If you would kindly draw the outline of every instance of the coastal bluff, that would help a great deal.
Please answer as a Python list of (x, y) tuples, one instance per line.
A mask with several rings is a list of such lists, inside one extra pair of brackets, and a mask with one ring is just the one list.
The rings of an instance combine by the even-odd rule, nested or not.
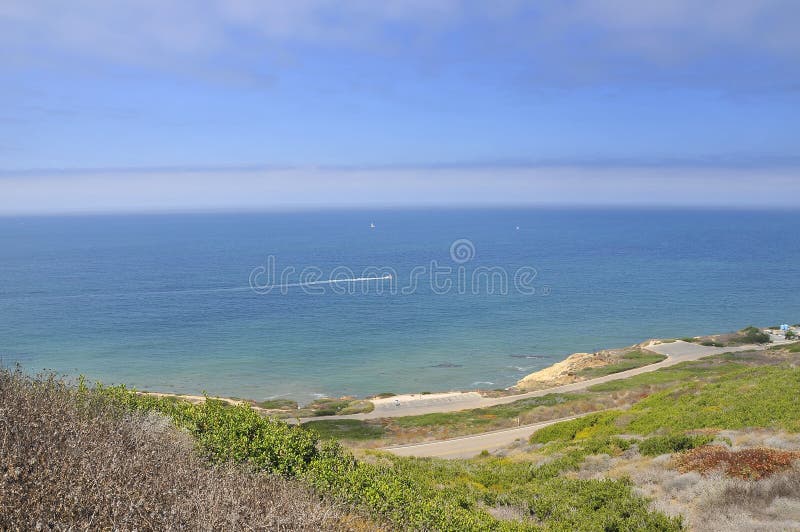
[(524, 391), (543, 389), (582, 381), (606, 373), (613, 373), (617, 371), (651, 363), (658, 360), (641, 360), (642, 364), (631, 363), (637, 358), (650, 358), (650, 353), (645, 349), (651, 342), (647, 342), (626, 348), (603, 350), (594, 353), (582, 352), (577, 352), (570, 355), (565, 359), (552, 365), (527, 375), (516, 383), (515, 388)]
[(581, 380), (578, 374), (582, 371), (590, 368), (601, 367), (610, 364), (610, 357), (601, 353), (576, 352), (570, 355), (564, 360), (530, 374), (517, 382), (516, 387), (525, 390), (551, 387), (557, 385), (567, 384)]

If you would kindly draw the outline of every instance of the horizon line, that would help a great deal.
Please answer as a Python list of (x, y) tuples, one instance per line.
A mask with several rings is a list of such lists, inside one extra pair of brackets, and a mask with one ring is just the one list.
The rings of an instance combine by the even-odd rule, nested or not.
[(449, 211), (510, 211), (517, 210), (610, 211), (686, 211), (793, 212), (800, 211), (800, 205), (758, 205), (682, 204), (637, 204), (623, 203), (617, 204), (539, 203), (492, 204), (465, 203), (460, 205), (450, 204), (418, 204), (384, 205), (373, 207), (362, 205), (320, 205), (250, 208), (196, 208), (174, 209), (108, 210), (74, 210), (8, 213), (0, 211), (0, 219), (21, 218), (71, 217), (151, 216), (239, 214), (245, 215), (260, 214), (289, 214), (338, 212), (346, 211), (371, 213), (401, 211), (409, 212), (426, 210)]
[(400, 170), (497, 169), (585, 168), (590, 169), (682, 168), (691, 169), (800, 169), (800, 156), (762, 156), (742, 157), (723, 155), (693, 157), (606, 157), (521, 159), (517, 158), (427, 162), (335, 164), (330, 163), (310, 164), (249, 163), (243, 164), (181, 164), (113, 166), (0, 168), (0, 177), (71, 175), (114, 173), (124, 174), (172, 172), (176, 173), (261, 172), (295, 170), (331, 171)]

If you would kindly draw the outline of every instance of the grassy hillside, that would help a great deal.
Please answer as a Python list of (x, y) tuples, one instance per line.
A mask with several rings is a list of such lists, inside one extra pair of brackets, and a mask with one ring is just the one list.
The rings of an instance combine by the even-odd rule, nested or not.
[(532, 435), (529, 444), (513, 453), (513, 457), (546, 464), (555, 473), (582, 478), (622, 478), (631, 480), (638, 492), (654, 498), (654, 506), (668, 513), (681, 513), (693, 529), (746, 530), (762, 529), (781, 530), (800, 528), (800, 372), (796, 364), (797, 346), (789, 346), (766, 351), (724, 355), (594, 387), (596, 393), (613, 393), (648, 390), (648, 394), (627, 409), (605, 411), (542, 428)]
[[(222, 514), (265, 519), (286, 518), (287, 528), (337, 528), (343, 519), (354, 520), (332, 509), (331, 504), (341, 504), (374, 523), (385, 523), (391, 529), (464, 530), (571, 530), (646, 529), (677, 530), (680, 522), (648, 509), (647, 500), (634, 494), (628, 482), (569, 479), (534, 465), (496, 458), (456, 461), (406, 459), (378, 453), (357, 458), (333, 441), (322, 441), (311, 431), (259, 416), (252, 408), (210, 400), (198, 405), (136, 394), (122, 387), (82, 386), (72, 390), (52, 381), (42, 382), (3, 372), (3, 410), (18, 410), (20, 402), (33, 401), (37, 406), (23, 415), (12, 417), (4, 424), (3, 454), (11, 453), (23, 483), (4, 477), (3, 491), (16, 490), (16, 498), (2, 497), (7, 525), (40, 520), (80, 526), (96, 511), (108, 512), (108, 523), (130, 523), (129, 527), (203, 527), (242, 528), (242, 523), (206, 523), (214, 508), (226, 507)], [(144, 419), (169, 420), (191, 439), (196, 455), (165, 437), (144, 445), (132, 435), (115, 437), (131, 423)], [(59, 427), (68, 421), (56, 418), (46, 426), (33, 421), (51, 412), (48, 405), (56, 412), (68, 412), (81, 450), (94, 445), (99, 449), (89, 462), (70, 453), (76, 436), (66, 436), (63, 453), (44, 458), (44, 450), (63, 437)], [(258, 482), (265, 486), (263, 500), (252, 501)], [(33, 502), (32, 495), (47, 487), (41, 502)], [(97, 496), (88, 495), (90, 485), (100, 485)], [(180, 440), (179, 433), (166, 431), (170, 438)], [(63, 496), (70, 502), (64, 506), (55, 503)], [(34, 441), (38, 451), (28, 450)], [(282, 505), (281, 496), (291, 500)], [(179, 515), (169, 514), (174, 506)]]
[[(719, 356), (593, 387), (587, 394), (555, 395), (498, 407), (437, 416), (419, 416), (402, 421), (410, 430), (438, 424), (475, 428), (535, 412), (623, 400), (630, 408), (603, 411), (541, 429), (527, 442), (496, 456), (483, 455), (469, 460), (412, 459), (371, 451), (353, 452), (311, 430), (264, 417), (250, 407), (211, 400), (198, 404), (137, 394), (123, 387), (81, 386), (71, 388), (52, 380), (36, 380), (8, 371), (0, 373), (0, 400), (3, 474), (0, 492), (0, 527), (33, 526), (38, 522), (85, 528), (89, 523), (122, 528), (247, 528), (329, 529), (470, 530), (678, 530), (688, 524), (701, 529), (794, 528), (793, 508), (800, 508), (800, 465), (796, 467), (800, 438), (800, 370), (796, 366), (797, 347)], [(360, 424), (343, 423), (339, 432), (363, 431), (362, 438), (373, 438), (381, 434)], [(332, 425), (320, 424), (331, 435)]]
[(619, 361), (609, 365), (589, 368), (585, 368), (578, 373), (578, 376), (588, 379), (595, 378), (611, 374), (618, 373), (666, 360), (666, 356), (655, 353), (638, 350), (633, 350), (621, 356)]
[(618, 434), (645, 434), (686, 431), (696, 429), (737, 429), (759, 427), (768, 427), (794, 432), (800, 432), (800, 369), (783, 367), (757, 367), (734, 370), (718, 381), (691, 381), (654, 394), (638, 402), (628, 410), (619, 410), (585, 416), (576, 420), (555, 424), (540, 430), (533, 436), (533, 441), (540, 443), (557, 440), (572, 440), (597, 436), (608, 436)]
[[(739, 529), (800, 527), (800, 522), (780, 520), (800, 503), (800, 465), (796, 474), (792, 465), (798, 454), (784, 449), (800, 449), (800, 407), (800, 372), (797, 368), (797, 344), (766, 350), (721, 355), (595, 386), (584, 394), (554, 395), (531, 402), (526, 400), (496, 407), (364, 423), (355, 421), (341, 435), (379, 427), (386, 442), (387, 432), (418, 430), (420, 434), (466, 431), (513, 421), (516, 415), (528, 420), (547, 415), (558, 417), (586, 407), (605, 408), (616, 403), (627, 407), (590, 415), (539, 430), (529, 442), (496, 457), (464, 461), (417, 460), (423, 480), (453, 489), (457, 484), (494, 515), (531, 517), (537, 515), (526, 503), (529, 497), (540, 498), (535, 489), (550, 482), (584, 480), (607, 481), (611, 479), (627, 483), (630, 493), (653, 495), (655, 506), (690, 517), (689, 523), (700, 528)], [(728, 456), (735, 464), (728, 469), (739, 472), (738, 478), (715, 477), (719, 456)], [(741, 480), (742, 470), (753, 476), (748, 485)], [(496, 506), (491, 494), (500, 495), (504, 505)], [(687, 454), (684, 462), (665, 458)], [(409, 463), (403, 459), (387, 458), (394, 463)], [(685, 464), (700, 464), (694, 469), (686, 469)], [(573, 504), (584, 504), (577, 499), (570, 499)], [(516, 482), (498, 480), (516, 478)]]
[(795, 347), (791, 346), (770, 352), (775, 356), (766, 356), (762, 353), (741, 353), (721, 355), (694, 362), (687, 362), (652, 372), (592, 386), (585, 392), (564, 394), (551, 394), (541, 397), (529, 398), (491, 407), (384, 419), (358, 420), (329, 420), (314, 421), (310, 426), (323, 435), (346, 440), (352, 445), (364, 447), (441, 439), (528, 424), (611, 408), (626, 407), (656, 392), (687, 383), (711, 383), (739, 373), (747, 374), (753, 367), (767, 367), (788, 362), (782, 355), (789, 355)]

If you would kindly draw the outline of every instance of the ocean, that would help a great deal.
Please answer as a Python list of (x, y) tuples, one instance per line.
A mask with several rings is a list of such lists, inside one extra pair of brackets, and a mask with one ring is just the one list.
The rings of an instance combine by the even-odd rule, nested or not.
[(138, 215), (0, 218), (0, 360), (6, 367), (19, 362), (27, 372), (50, 371), (157, 391), (222, 395), (257, 399), (289, 397), (306, 403), (315, 397), (507, 387), (525, 375), (577, 352), (630, 345), (652, 337), (677, 337), (734, 330), (745, 326), (800, 322), (800, 211), (515, 209), (287, 212), (283, 213)]

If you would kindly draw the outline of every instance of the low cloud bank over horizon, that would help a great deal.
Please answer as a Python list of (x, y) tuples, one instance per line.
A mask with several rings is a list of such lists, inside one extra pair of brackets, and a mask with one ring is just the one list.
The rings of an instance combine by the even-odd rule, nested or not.
[(16, 175), (9, 171), (0, 176), (0, 216), (65, 214), (285, 210), (341, 208), (554, 206), (617, 207), (797, 207), (800, 196), (800, 171), (793, 167), (761, 168), (620, 167), (590, 168), (574, 166), (444, 167), (437, 168), (320, 168), (306, 167), (265, 169), (161, 170), (97, 170), (81, 173), (37, 172), (33, 175)]
[(101, 1), (3, 0), (0, 9), (0, 109), (0, 214), (23, 214), (454, 205), (584, 205), (793, 206), (800, 195), (800, 2), (793, 0), (548, 0), (477, 2), (469, 0), (300, 0), (289, 2), (246, 0)]

